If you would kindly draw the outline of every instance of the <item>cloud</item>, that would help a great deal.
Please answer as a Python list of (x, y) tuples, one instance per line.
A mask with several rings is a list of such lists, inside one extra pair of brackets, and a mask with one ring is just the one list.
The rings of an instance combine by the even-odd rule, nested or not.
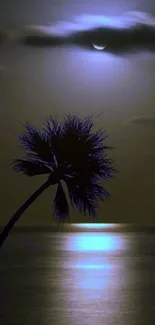
[(155, 116), (146, 116), (143, 115), (139, 116), (135, 116), (130, 118), (125, 121), (125, 125), (126, 123), (129, 124), (138, 124), (142, 125), (155, 126)]
[(74, 22), (58, 21), (55, 25), (39, 26), (27, 26), (20, 28), (17, 30), (10, 29), (1, 34), (5, 34), (5, 38), (18, 40), (18, 41), (30, 46), (58, 46), (76, 45), (94, 50), (92, 44), (102, 45), (106, 45), (105, 52), (119, 53), (133, 51), (141, 51), (146, 50), (155, 52), (155, 17), (152, 16), (144, 12), (137, 12), (133, 11), (118, 17), (110, 17), (99, 15), (83, 15), (75, 17)]

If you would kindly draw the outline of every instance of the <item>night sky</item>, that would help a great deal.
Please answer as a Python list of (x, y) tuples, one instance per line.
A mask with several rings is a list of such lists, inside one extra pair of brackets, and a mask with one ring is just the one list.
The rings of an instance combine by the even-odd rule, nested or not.
[[(19, 44), (17, 40), (19, 27), (33, 25), (54, 25), (59, 20), (72, 21), (81, 15), (92, 15), (117, 16), (129, 11), (139, 11), (148, 13), (155, 17), (155, 4), (153, 0), (143, 1), (129, 1), (125, 0), (119, 1), (101, 1), (97, 0), (83, 1), (40, 0), (36, 1), (0, 0), (0, 29), (4, 31), (13, 30), (13, 37), (0, 46), (0, 146), (1, 150), (0, 159), (0, 177), (1, 181), (0, 194), (0, 225), (4, 224), (24, 201), (30, 195), (45, 181), (44, 177), (34, 178), (29, 178), (14, 173), (9, 165), (14, 158), (18, 158), (22, 154), (19, 144), (17, 135), (22, 129), (22, 124), (28, 121), (39, 126), (50, 113), (62, 119), (65, 113), (72, 113), (82, 117), (88, 114), (92, 114), (98, 127), (103, 127), (108, 135), (107, 143), (116, 149), (109, 154), (115, 161), (116, 167), (119, 171), (116, 178), (104, 184), (111, 194), (111, 198), (100, 205), (98, 218), (101, 223), (124, 223), (128, 222), (145, 223), (155, 223), (155, 96), (155, 53), (142, 49), (135, 53), (116, 54), (107, 52), (91, 51), (85, 48), (72, 46), (66, 47), (30, 47)], [(18, 225), (46, 225), (53, 223), (52, 212), (53, 189), (48, 189), (22, 217)], [(88, 222), (89, 218), (85, 218), (74, 211), (71, 211), (71, 222)], [(102, 112), (101, 117), (96, 116)]]

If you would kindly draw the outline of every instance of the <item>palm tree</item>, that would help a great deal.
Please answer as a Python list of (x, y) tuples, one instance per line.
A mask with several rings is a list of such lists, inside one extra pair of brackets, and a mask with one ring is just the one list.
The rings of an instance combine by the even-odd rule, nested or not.
[(25, 157), (21, 159), (15, 159), (11, 165), (16, 171), (28, 176), (47, 175), (48, 177), (44, 184), (31, 195), (23, 205), (19, 208), (6, 225), (0, 235), (0, 249), (10, 231), (25, 211), (48, 187), (57, 185), (56, 195), (53, 204), (53, 213), (58, 222), (64, 222), (69, 220), (69, 208), (63, 184), (65, 182), (72, 206), (77, 208), (84, 215), (88, 214), (94, 221), (97, 211), (98, 201), (109, 197), (109, 193), (105, 189), (101, 183), (102, 180), (107, 180), (114, 175), (115, 169), (112, 160), (107, 158), (107, 151), (113, 147), (107, 146), (104, 142), (106, 135), (103, 129), (96, 131), (92, 130), (94, 124), (90, 116), (81, 119), (76, 116), (69, 115), (65, 116), (64, 120), (60, 123), (51, 116), (47, 119), (41, 131), (34, 126), (27, 123), (24, 126), (25, 130), (23, 134), (19, 135), (19, 139), (22, 147), (25, 151)]

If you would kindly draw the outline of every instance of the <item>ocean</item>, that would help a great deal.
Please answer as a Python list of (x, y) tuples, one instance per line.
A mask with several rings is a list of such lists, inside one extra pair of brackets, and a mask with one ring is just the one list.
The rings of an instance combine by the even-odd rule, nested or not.
[(102, 324), (109, 325), (155, 325), (155, 228), (150, 229), (124, 228), (114, 226), (104, 229), (77, 229), (67, 229), (56, 231), (46, 228), (40, 228), (18, 229), (9, 236), (0, 254), (0, 324), (5, 325), (72, 325)]

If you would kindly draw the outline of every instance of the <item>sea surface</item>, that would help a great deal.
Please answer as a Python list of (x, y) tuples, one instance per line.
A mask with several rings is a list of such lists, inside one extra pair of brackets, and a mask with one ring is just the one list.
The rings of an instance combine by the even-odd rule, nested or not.
[(100, 231), (96, 229), (76, 229), (53, 231), (44, 228), (40, 229), (19, 230), (12, 233), (0, 253), (0, 324), (5, 325), (90, 325), (155, 325), (155, 231), (144, 228), (140, 230), (135, 229), (118, 229), (114, 226)]

